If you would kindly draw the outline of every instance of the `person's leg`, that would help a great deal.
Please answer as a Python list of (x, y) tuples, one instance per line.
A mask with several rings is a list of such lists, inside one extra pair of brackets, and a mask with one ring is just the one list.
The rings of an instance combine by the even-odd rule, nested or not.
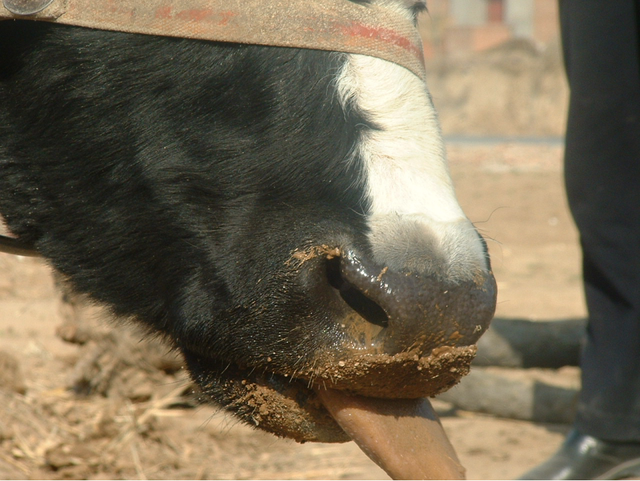
[(581, 237), (584, 284), (589, 316), (587, 341), (582, 358), (582, 387), (574, 429), (558, 452), (548, 461), (524, 475), (523, 479), (588, 479), (603, 475), (640, 474), (640, 0), (559, 0), (564, 56), (571, 93), (566, 139), (565, 174), (568, 201)]
[(567, 73), (571, 89), (571, 96), (566, 136), (565, 175), (569, 204), (580, 234), (583, 253), (583, 273), (589, 318), (587, 343), (582, 358), (582, 389), (575, 426), (582, 432), (602, 439), (640, 442), (640, 65), (638, 17), (640, 0), (560, 0)]

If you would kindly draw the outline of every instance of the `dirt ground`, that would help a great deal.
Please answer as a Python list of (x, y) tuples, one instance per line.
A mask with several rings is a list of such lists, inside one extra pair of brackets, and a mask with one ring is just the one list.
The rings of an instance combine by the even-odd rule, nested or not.
[[(103, 395), (78, 396), (68, 389), (72, 378), (77, 380), (78, 360), (86, 357), (86, 346), (65, 342), (55, 333), (64, 316), (48, 270), (37, 260), (0, 254), (0, 479), (40, 478), (231, 479), (386, 479), (386, 475), (351, 443), (342, 445), (298, 444), (278, 439), (237, 423), (211, 406), (192, 407), (186, 375), (180, 369), (149, 370), (149, 375), (128, 374), (128, 388), (106, 390)], [(452, 144), (448, 146), (452, 172), (461, 204), (488, 241), (499, 288), (498, 317), (546, 320), (583, 317), (585, 313), (580, 284), (580, 263), (576, 232), (569, 217), (562, 188), (561, 164), (562, 146), (550, 144)], [(504, 419), (455, 409), (442, 401), (435, 404), (470, 479), (512, 479), (554, 452), (568, 426)]]

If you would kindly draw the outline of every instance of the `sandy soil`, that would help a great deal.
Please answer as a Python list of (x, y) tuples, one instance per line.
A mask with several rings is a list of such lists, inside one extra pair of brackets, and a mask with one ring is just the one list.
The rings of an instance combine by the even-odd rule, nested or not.
[[(78, 396), (67, 390), (71, 379), (78, 374), (77, 360), (86, 358), (86, 348), (62, 341), (56, 334), (56, 327), (62, 322), (59, 301), (47, 268), (37, 260), (0, 255), (0, 478), (107, 478), (170, 479), (174, 478), (337, 479), (387, 478), (352, 442), (344, 445), (299, 444), (274, 438), (237, 423), (211, 406), (195, 407), (187, 394), (189, 382), (182, 370), (148, 371), (148, 375), (128, 374), (128, 388), (105, 390), (104, 395)], [(578, 239), (565, 204), (560, 166), (562, 147), (550, 145), (493, 145), (455, 144), (448, 146), (452, 172), (462, 206), (488, 239), (499, 288), (498, 317), (544, 320), (581, 317), (585, 314), (580, 284)], [(457, 410), (442, 401), (435, 405), (470, 478), (497, 479), (513, 478), (554, 452), (568, 427), (504, 419)]]

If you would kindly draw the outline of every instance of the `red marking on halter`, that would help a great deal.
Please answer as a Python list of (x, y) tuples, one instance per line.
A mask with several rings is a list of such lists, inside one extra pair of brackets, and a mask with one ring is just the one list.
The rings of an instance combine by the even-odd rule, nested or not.
[(172, 9), (173, 10), (171, 6), (164, 6), (157, 8), (157, 9), (155, 13), (155, 18), (160, 19), (169, 19), (173, 17), (172, 13)]
[(216, 15), (216, 12), (210, 9), (194, 9), (190, 10), (184, 10), (176, 14), (175, 17), (182, 20), (186, 20), (190, 21), (199, 22), (206, 20), (210, 18), (214, 15)]
[(424, 57), (421, 47), (410, 39), (390, 29), (382, 27), (373, 27), (359, 23), (353, 22), (350, 25), (341, 27), (342, 32), (345, 36), (355, 38), (359, 37), (364, 38), (378, 39), (390, 44), (400, 47), (416, 56), (424, 66)]

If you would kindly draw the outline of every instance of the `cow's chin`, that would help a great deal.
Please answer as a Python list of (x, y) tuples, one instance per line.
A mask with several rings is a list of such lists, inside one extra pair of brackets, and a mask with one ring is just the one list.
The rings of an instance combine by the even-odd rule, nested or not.
[(443, 347), (435, 349), (427, 356), (422, 356), (415, 352), (405, 352), (394, 355), (374, 354), (361, 355), (337, 362), (317, 362), (315, 368), (306, 372), (297, 369), (295, 379), (286, 373), (274, 373), (262, 367), (243, 367), (185, 352), (185, 358), (192, 375), (204, 394), (249, 424), (279, 436), (293, 439), (299, 442), (345, 442), (351, 439), (334, 420), (316, 394), (316, 390), (329, 388), (368, 397), (394, 399), (412, 399), (433, 396), (455, 385), (469, 370), (469, 366), (476, 352), (475, 346)]

